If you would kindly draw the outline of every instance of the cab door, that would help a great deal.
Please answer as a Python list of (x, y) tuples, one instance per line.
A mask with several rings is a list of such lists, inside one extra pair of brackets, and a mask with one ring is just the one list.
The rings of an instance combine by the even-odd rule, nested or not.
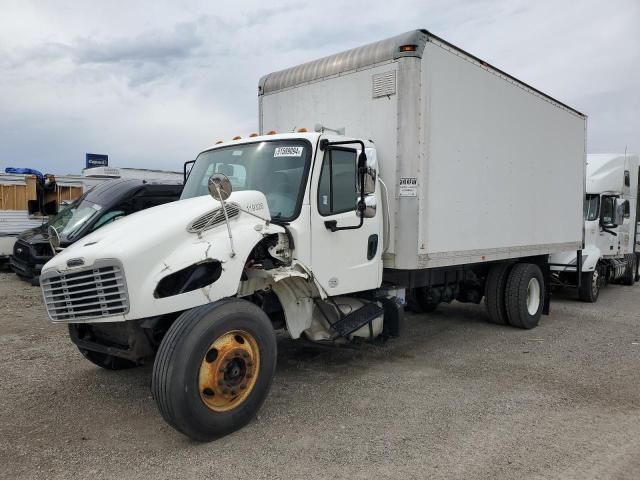
[[(378, 207), (373, 217), (363, 219), (361, 227), (350, 229), (332, 231), (331, 227), (356, 227), (361, 221), (356, 209), (359, 196), (357, 185), (357, 162), (361, 147), (349, 144), (317, 150), (312, 181), (310, 204), (311, 208), (311, 254), (313, 274), (324, 289), (331, 296), (376, 288), (380, 286), (382, 275), (382, 213)], [(376, 188), (374, 196), (379, 206), (380, 189)], [(333, 140), (344, 140), (343, 136)]]

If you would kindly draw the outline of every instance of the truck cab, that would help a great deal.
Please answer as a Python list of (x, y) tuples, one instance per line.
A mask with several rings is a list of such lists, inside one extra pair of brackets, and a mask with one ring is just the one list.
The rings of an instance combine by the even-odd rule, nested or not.
[(631, 286), (637, 279), (639, 265), (635, 242), (639, 159), (637, 155), (617, 154), (592, 154), (587, 156), (584, 210), (584, 238), (585, 248), (581, 251), (582, 263), (580, 274), (576, 266), (578, 258), (575, 252), (560, 253), (552, 256), (554, 274), (559, 286), (578, 286), (579, 299), (588, 302), (596, 302), (601, 287), (609, 283), (620, 283)]

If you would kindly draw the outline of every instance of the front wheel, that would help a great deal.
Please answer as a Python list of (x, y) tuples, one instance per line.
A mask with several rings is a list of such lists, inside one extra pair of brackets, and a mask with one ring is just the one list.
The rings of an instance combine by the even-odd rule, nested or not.
[(627, 256), (627, 266), (624, 273), (623, 277), (622, 282), (625, 285), (631, 286), (635, 283), (636, 279), (637, 267), (637, 258), (635, 253)]
[(597, 301), (599, 294), (601, 282), (598, 265), (592, 272), (586, 272), (582, 273), (580, 285), (578, 291), (580, 300), (586, 302), (593, 303)]
[(192, 309), (182, 314), (169, 329), (159, 348), (154, 365), (152, 379), (152, 392), (163, 418), (178, 431), (197, 441), (209, 441), (235, 431), (247, 424), (255, 415), (267, 396), (275, 372), (277, 347), (274, 330), (266, 314), (255, 305), (241, 299), (229, 299)]

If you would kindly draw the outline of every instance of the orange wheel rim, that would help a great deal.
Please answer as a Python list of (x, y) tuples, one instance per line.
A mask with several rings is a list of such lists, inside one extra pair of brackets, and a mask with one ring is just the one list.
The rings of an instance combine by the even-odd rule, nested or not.
[(249, 333), (239, 330), (235, 330), (224, 334), (216, 339), (208, 348), (203, 358), (199, 372), (199, 394), (204, 404), (213, 411), (220, 412), (231, 410), (237, 407), (246, 400), (255, 386), (260, 367), (260, 352), (255, 338)]

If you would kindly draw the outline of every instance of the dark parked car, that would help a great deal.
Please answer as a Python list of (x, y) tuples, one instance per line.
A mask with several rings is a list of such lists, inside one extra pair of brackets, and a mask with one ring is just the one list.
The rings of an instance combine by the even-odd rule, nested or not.
[(12, 268), (19, 277), (35, 285), (39, 284), (39, 277), (42, 267), (54, 255), (46, 231), (51, 225), (58, 231), (60, 238), (60, 247), (65, 248), (89, 233), (123, 216), (148, 208), (177, 200), (180, 196), (183, 185), (175, 183), (164, 183), (133, 179), (118, 179), (101, 183), (84, 194), (41, 227), (28, 230), (19, 235), (14, 247), (10, 262)]

